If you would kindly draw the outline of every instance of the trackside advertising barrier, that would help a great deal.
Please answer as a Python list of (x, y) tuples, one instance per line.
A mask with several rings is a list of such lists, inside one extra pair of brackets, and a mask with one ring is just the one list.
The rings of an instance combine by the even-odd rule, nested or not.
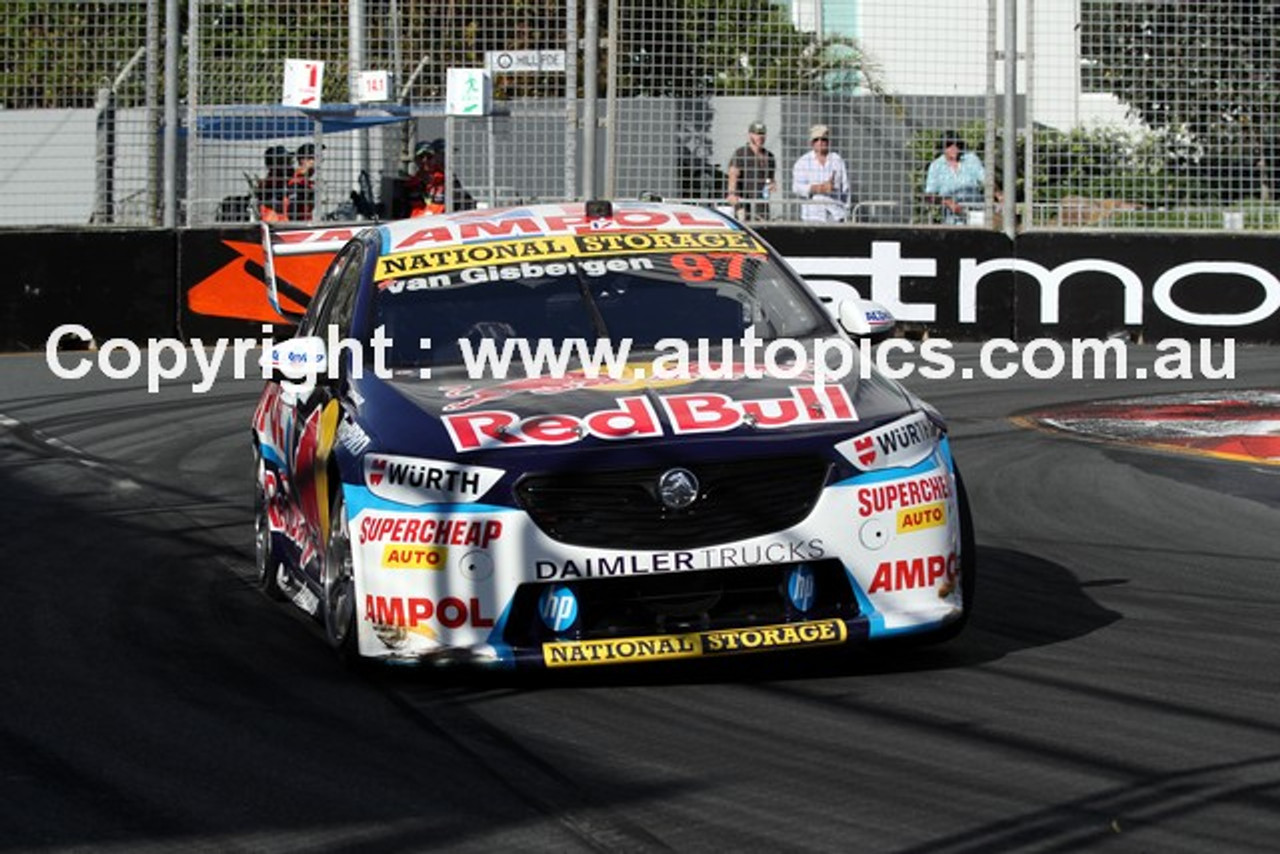
[(175, 287), (180, 266), (174, 232), (167, 230), (94, 230), (45, 228), (38, 231), (0, 232), (0, 250), (4, 258), (4, 274), (0, 281), (0, 351), (43, 350), (48, 334), (61, 324), (78, 323), (90, 328), (99, 340), (116, 337), (144, 340), (151, 336), (174, 335), (182, 287)]
[[(1121, 333), (1142, 341), (1170, 337), (1280, 342), (1280, 242), (1268, 235), (1178, 235), (1033, 232), (1011, 239), (986, 230), (771, 226), (758, 230), (805, 278), (829, 289), (847, 286), (890, 309), (902, 328), (960, 340), (1102, 337)], [(150, 337), (212, 338), (262, 335), (263, 323), (274, 324), (279, 338), (289, 324), (268, 299), (261, 234), (255, 227), (197, 230), (0, 232), (0, 248), (10, 260), (10, 273), (0, 285), (0, 348), (38, 351), (59, 324), (80, 323), (99, 341), (116, 336), (142, 341)], [(326, 254), (277, 256), (277, 299), (285, 312), (303, 311), (329, 260)], [(296, 239), (339, 242), (356, 228), (338, 225), (313, 229)]]
[(1120, 331), (1145, 340), (1169, 337), (1278, 341), (1280, 336), (1280, 246), (1273, 236), (1087, 234), (1034, 232), (1010, 240), (998, 233), (960, 230), (833, 230), (778, 227), (760, 231), (807, 279), (837, 279), (855, 286), (859, 292), (889, 309), (901, 324), (923, 326), (932, 334), (964, 340), (1006, 337), (1023, 341), (1039, 338), (1103, 337)]

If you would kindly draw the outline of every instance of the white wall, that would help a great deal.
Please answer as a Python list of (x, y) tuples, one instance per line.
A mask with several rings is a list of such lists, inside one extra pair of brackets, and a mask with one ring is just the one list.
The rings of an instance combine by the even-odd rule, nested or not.
[(33, 224), (83, 225), (89, 223), (93, 211), (95, 184), (95, 112), (89, 109), (0, 111), (0, 199), (6, 200), (0, 207), (0, 226), (16, 226)]

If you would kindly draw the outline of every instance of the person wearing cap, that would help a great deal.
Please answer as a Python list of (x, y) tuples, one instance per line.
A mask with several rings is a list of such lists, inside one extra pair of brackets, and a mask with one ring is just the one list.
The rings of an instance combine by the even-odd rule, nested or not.
[(810, 129), (809, 136), (811, 150), (798, 159), (793, 168), (793, 193), (812, 202), (801, 206), (801, 219), (808, 222), (841, 222), (847, 218), (852, 193), (846, 164), (838, 153), (831, 150), (829, 126), (815, 123)]
[(748, 125), (748, 143), (734, 150), (729, 161), (728, 169), (727, 200), (734, 209), (735, 216), (741, 220), (769, 220), (769, 205), (749, 200), (768, 200), (771, 194), (776, 193), (776, 160), (774, 155), (764, 147), (767, 130), (764, 122), (756, 121)]
[(275, 222), (288, 220), (288, 187), (293, 171), (293, 154), (283, 144), (268, 147), (263, 155), (267, 173), (258, 180), (254, 188), (254, 193), (259, 219), (265, 222)]
[(309, 142), (300, 145), (296, 151), (296, 167), (288, 182), (287, 201), (288, 218), (300, 221), (309, 221), (313, 218), (315, 198), (315, 188), (314, 179), (316, 164), (316, 146)]
[[(417, 217), (443, 213), (446, 209), (445, 156), (446, 143), (443, 138), (430, 141), (421, 141), (415, 146), (414, 153), (415, 172), (404, 179), (405, 196), (408, 203), (408, 217)], [(454, 176), (454, 210), (465, 210), (475, 208), (473, 197), (463, 189), (459, 180)]]
[(924, 192), (925, 202), (938, 205), (942, 215), (942, 221), (947, 224), (967, 224), (967, 209), (971, 207), (979, 209), (984, 205), (985, 170), (982, 162), (978, 156), (966, 151), (965, 141), (956, 131), (948, 130), (943, 133), (939, 143), (941, 152), (930, 164), (927, 171)]

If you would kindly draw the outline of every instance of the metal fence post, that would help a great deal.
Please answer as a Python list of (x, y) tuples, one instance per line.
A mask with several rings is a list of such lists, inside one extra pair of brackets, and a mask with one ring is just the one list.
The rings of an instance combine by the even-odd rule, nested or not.
[(612, 199), (617, 195), (617, 154), (619, 121), (617, 91), (618, 67), (618, 40), (619, 0), (609, 0), (608, 10), (606, 44), (607, 58), (606, 74), (605, 159), (604, 193), (606, 197)]
[(593, 0), (588, 0), (585, 11), (584, 42), (584, 108), (582, 190), (585, 198), (596, 198), (597, 193), (595, 164), (598, 100), (598, 55), (599, 37), (598, 4)]
[(1005, 0), (1005, 83), (1003, 165), (1003, 199), (1002, 208), (1004, 232), (1012, 238), (1017, 232), (1016, 214), (1016, 184), (1017, 82), (1018, 55), (1017, 46), (1017, 0)]
[(579, 46), (577, 25), (578, 11), (578, 0), (566, 0), (565, 32), (566, 60), (565, 87), (565, 111), (566, 117), (564, 171), (564, 198), (571, 199), (577, 195), (576, 180), (577, 141), (579, 112), (577, 95)]
[(167, 228), (173, 228), (178, 224), (177, 160), (179, 81), (178, 63), (179, 29), (179, 0), (166, 0), (164, 39), (164, 96), (162, 190), (162, 224)]
[[(984, 159), (988, 167), (994, 167), (994, 156), (996, 149), (997, 112), (996, 108), (997, 94), (996, 82), (998, 51), (996, 36), (996, 25), (998, 18), (998, 4), (1001, 0), (988, 0), (986, 36), (987, 42), (986, 85), (984, 133)], [(986, 168), (984, 179), (984, 210), (988, 217), (994, 209), (993, 201), (996, 182), (994, 168)]]
[(163, 184), (161, 135), (162, 131), (161, 114), (158, 109), (161, 96), (160, 73), (160, 63), (162, 39), (160, 20), (160, 0), (148, 0), (146, 17), (145, 110), (144, 126), (147, 134), (144, 156), (146, 183), (145, 200), (147, 225), (158, 225), (161, 221), (161, 189)]
[(114, 200), (113, 175), (115, 156), (115, 94), (109, 86), (98, 89), (95, 105), (96, 118), (95, 165), (95, 198), (92, 219), (95, 224), (104, 224), (113, 222)]
[[(354, 105), (358, 103), (360, 73), (365, 67), (365, 33), (366, 19), (363, 0), (349, 0), (348, 13), (348, 94), (350, 102)], [(361, 129), (356, 132), (350, 178), (351, 185), (357, 185), (360, 172), (369, 170), (368, 129)], [(323, 173), (317, 168), (315, 179), (316, 183), (316, 200), (323, 198)], [(313, 218), (317, 212), (313, 210)]]
[[(1036, 65), (1034, 55), (1035, 32), (1034, 23), (1034, 0), (1026, 0), (1025, 28), (1026, 36), (1024, 71), (1024, 117), (1023, 208), (1025, 212), (1022, 224), (1023, 230), (1034, 227), (1035, 222), (1034, 207), (1034, 172), (1035, 160), (1034, 155), (1035, 123), (1032, 118), (1035, 114), (1033, 99), (1035, 92), (1034, 74)], [(1006, 197), (1010, 191), (1006, 189)]]
[[(190, 225), (191, 213), (188, 205), (182, 218), (177, 217), (177, 157), (178, 47), (180, 39), (177, 9), (178, 0), (169, 0), (166, 51), (166, 200), (166, 227), (173, 227), (180, 221)], [(188, 54), (187, 133), (185, 149), (186, 173), (184, 199), (195, 197), (197, 189), (195, 177), (196, 164), (191, 152), (196, 151), (198, 91), (195, 81), (199, 80), (199, 14), (200, 0), (188, 0)]]

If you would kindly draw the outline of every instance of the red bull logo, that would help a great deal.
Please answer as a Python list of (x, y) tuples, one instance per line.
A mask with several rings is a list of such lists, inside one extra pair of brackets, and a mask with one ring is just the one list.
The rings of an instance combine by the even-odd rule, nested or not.
[(443, 420), (456, 448), (461, 452), (490, 448), (565, 444), (579, 441), (587, 435), (608, 440), (626, 439), (662, 435), (663, 431), (648, 400), (642, 397), (620, 398), (616, 407), (593, 412), (583, 417), (565, 414), (542, 415), (523, 419), (511, 412), (500, 410), (483, 410), (469, 413), (445, 416)]
[[(522, 418), (511, 411), (490, 409), (444, 416), (443, 421), (458, 452), (537, 445), (562, 445), (580, 441), (589, 435), (606, 441), (662, 436), (665, 431), (647, 397), (631, 396), (618, 399), (615, 406), (583, 415), (549, 414)], [(793, 386), (786, 397), (740, 401), (719, 393), (683, 394), (659, 397), (674, 434), (725, 432), (744, 426), (766, 430), (806, 424), (850, 422), (858, 419), (848, 392), (841, 386)]]

